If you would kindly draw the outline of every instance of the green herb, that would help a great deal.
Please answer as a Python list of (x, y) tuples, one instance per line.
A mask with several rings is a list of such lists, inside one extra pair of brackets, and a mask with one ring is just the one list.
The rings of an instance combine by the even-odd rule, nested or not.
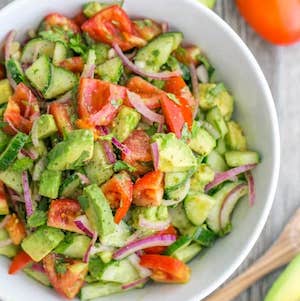
[(85, 211), (89, 208), (89, 201), (87, 197), (82, 195), (83, 196), (79, 196), (78, 199), (79, 202), (82, 209)]
[(123, 161), (120, 160), (115, 163), (113, 168), (115, 173), (116, 173), (123, 170), (128, 170), (130, 172), (135, 172), (136, 170), (136, 168), (129, 164)]
[(7, 126), (9, 124), (7, 122), (1, 121), (0, 122), (0, 128), (3, 128)]
[(48, 211), (49, 206), (49, 202), (48, 198), (44, 197), (42, 197), (42, 198), (38, 203), (37, 209), (42, 211), (46, 211), (44, 212)]
[(152, 51), (152, 55), (155, 57), (158, 57), (160, 53), (159, 49), (156, 49)]
[(48, 30), (49, 31), (45, 31), (39, 32), (39, 36), (40, 36), (44, 39), (48, 40), (52, 42), (60, 42), (66, 45), (66, 39), (65, 35), (60, 32), (56, 31)]
[(47, 220), (47, 213), (43, 211), (39, 210), (35, 210), (33, 214), (27, 219), (27, 224), (32, 228), (38, 227), (46, 224)]
[(69, 232), (67, 232), (64, 238), (64, 239), (58, 246), (55, 250), (56, 253), (61, 254), (73, 243), (74, 239), (74, 237), (77, 235)]
[(150, 128), (145, 129), (145, 132), (150, 136), (152, 136), (157, 133), (157, 129), (158, 129), (157, 125), (154, 124), (149, 127)]
[(67, 271), (67, 263), (62, 262), (61, 260), (57, 260), (55, 263), (55, 269), (57, 274), (65, 274)]
[(76, 53), (82, 55), (86, 55), (86, 54), (88, 50), (87, 46), (84, 43), (82, 38), (80, 34), (76, 34), (78, 35), (73, 35), (73, 37), (71, 37), (69, 43), (69, 47)]
[(33, 166), (33, 161), (32, 159), (28, 157), (24, 157), (24, 158), (16, 160), (12, 166), (12, 170), (18, 172), (22, 172), (26, 170), (30, 170)]
[(152, 83), (151, 81), (152, 85), (153, 85), (162, 90), (163, 89), (165, 85), (165, 81), (156, 79), (154, 79), (153, 81), (152, 79)]
[(181, 105), (180, 101), (178, 99), (175, 95), (171, 93), (167, 93), (168, 98), (178, 105)]
[(106, 265), (104, 264), (100, 258), (96, 257), (91, 257), (93, 258), (90, 258), (88, 266), (89, 272), (93, 278), (97, 280), (101, 280), (101, 277), (103, 273), (104, 269)]

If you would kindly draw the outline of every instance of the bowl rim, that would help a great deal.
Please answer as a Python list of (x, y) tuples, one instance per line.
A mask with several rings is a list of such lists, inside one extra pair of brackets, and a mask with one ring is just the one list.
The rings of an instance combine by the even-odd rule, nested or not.
[[(202, 10), (202, 13), (216, 23), (229, 35), (230, 35), (237, 45), (247, 58), (253, 68), (253, 71), (259, 79), (266, 103), (268, 109), (270, 113), (271, 127), (274, 156), (274, 165), (272, 169), (269, 192), (265, 204), (264, 209), (249, 239), (247, 244), (241, 252), (241, 253), (227, 269), (205, 290), (188, 300), (189, 301), (199, 301), (200, 298), (204, 299), (219, 287), (234, 273), (247, 257), (258, 240), (270, 214), (275, 197), (279, 177), (280, 165), (280, 135), (278, 119), (274, 101), (271, 91), (263, 72), (250, 49), (248, 47), (238, 34), (219, 16), (215, 12), (196, 0), (183, 0), (189, 5), (193, 6), (197, 9)], [(17, 9), (18, 3), (27, 2), (30, 0), (14, 0), (0, 9), (0, 17), (4, 14), (8, 14), (10, 9)]]

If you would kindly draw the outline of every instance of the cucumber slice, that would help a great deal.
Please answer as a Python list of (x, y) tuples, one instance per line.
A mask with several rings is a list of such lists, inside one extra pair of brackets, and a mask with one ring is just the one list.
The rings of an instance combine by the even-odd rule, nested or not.
[(47, 90), (44, 94), (44, 95), (46, 99), (51, 99), (56, 97), (70, 90), (76, 85), (77, 81), (77, 77), (71, 72), (65, 69), (59, 67), (51, 66), (51, 79), (50, 84)]
[(173, 208), (169, 207), (168, 210), (172, 225), (177, 228), (180, 232), (180, 233), (184, 233), (193, 227), (193, 226), (189, 220), (186, 215), (186, 213), (183, 207), (183, 204), (179, 204), (177, 207)]
[(166, 192), (166, 195), (167, 199), (172, 200), (178, 201), (179, 202), (183, 200), (187, 195), (190, 189), (191, 182), (190, 178), (189, 178), (184, 185), (180, 187), (175, 190), (170, 191)]
[(46, 286), (50, 287), (50, 283), (49, 279), (46, 274), (32, 269), (33, 268), (28, 267), (26, 268), (24, 268), (23, 271), (30, 277)]
[(20, 64), (17, 60), (13, 59), (11, 59), (7, 61), (6, 66), (7, 71), (11, 76), (14, 81), (18, 84), (25, 81), (25, 77), (24, 73)]
[(16, 159), (19, 152), (24, 146), (27, 140), (28, 140), (28, 136), (23, 133), (19, 132), (16, 136), (13, 137), (4, 151), (1, 155), (0, 158), (0, 170), (6, 170), (14, 161)]
[(202, 249), (200, 245), (196, 243), (192, 243), (191, 245), (187, 246), (184, 248), (180, 249), (173, 254), (173, 257), (185, 263), (189, 262), (191, 260), (197, 255), (199, 254)]
[(206, 225), (201, 225), (203, 226), (198, 227), (194, 233), (193, 236), (193, 240), (202, 246), (207, 247), (211, 247), (216, 240), (217, 239), (217, 235), (212, 231), (208, 229)]
[(37, 57), (41, 55), (45, 55), (49, 57), (52, 57), (53, 55), (55, 44), (52, 42), (41, 38), (37, 38), (30, 41), (25, 45), (21, 58), (21, 62), (23, 63), (27, 63), (29, 64), (33, 62), (35, 56), (36, 57)]
[(60, 42), (56, 42), (55, 45), (53, 54), (53, 58), (52, 61), (55, 66), (59, 66), (59, 65), (63, 60), (67, 58), (68, 49), (66, 47), (64, 43)]
[(115, 57), (115, 58), (109, 60), (102, 64), (97, 67), (96, 71), (99, 76), (102, 80), (111, 82), (116, 84), (118, 83), (120, 79), (124, 69), (122, 61), (119, 57)]
[(164, 253), (165, 255), (170, 256), (172, 255), (179, 250), (184, 248), (188, 246), (191, 242), (192, 240), (189, 236), (185, 235), (183, 236), (182, 236), (178, 239), (172, 244), (170, 245)]
[(91, 300), (97, 298), (119, 293), (124, 292), (122, 288), (121, 284), (113, 283), (109, 283), (97, 282), (99, 283), (89, 284), (84, 286), (81, 290), (81, 299), (82, 301)]
[(26, 75), (29, 80), (34, 87), (43, 93), (45, 91), (46, 91), (50, 83), (51, 77), (51, 66), (49, 58), (47, 56), (43, 55), (32, 64), (25, 72)]
[(182, 33), (177, 32), (168, 33), (162, 34), (153, 40), (144, 47), (139, 50), (135, 58), (135, 64), (140, 67), (144, 70), (150, 72), (155, 72), (159, 71), (160, 67), (166, 63), (170, 55), (178, 46), (181, 42), (183, 38)]
[(213, 125), (218, 131), (220, 134), (223, 139), (228, 132), (228, 129), (225, 121), (221, 113), (220, 109), (216, 106), (213, 108), (207, 113), (206, 117), (207, 121)]
[(173, 191), (184, 185), (188, 180), (190, 176), (190, 173), (188, 172), (175, 172), (173, 173), (166, 173), (165, 176), (165, 191), (168, 192)]
[(214, 205), (215, 204), (215, 200), (211, 197), (203, 193), (194, 193), (196, 194), (191, 194), (186, 197), (184, 201), (184, 206), (186, 214), (188, 218), (194, 225), (199, 226), (204, 223), (210, 211)]
[(206, 161), (206, 163), (216, 172), (222, 172), (228, 169), (228, 166), (225, 161), (223, 156), (218, 153), (218, 152), (214, 150), (207, 156)]
[(248, 164), (257, 164), (260, 162), (260, 158), (258, 153), (253, 151), (229, 151), (225, 153), (225, 159), (227, 164), (231, 167), (236, 167)]

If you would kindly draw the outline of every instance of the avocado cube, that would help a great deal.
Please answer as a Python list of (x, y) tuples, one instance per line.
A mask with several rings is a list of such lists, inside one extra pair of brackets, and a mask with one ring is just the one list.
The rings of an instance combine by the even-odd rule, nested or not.
[(47, 167), (49, 170), (60, 171), (71, 169), (75, 169), (82, 166), (85, 162), (91, 159), (93, 155), (94, 145), (94, 136), (92, 130), (75, 130), (68, 133), (68, 134), (65, 140), (59, 143), (49, 152), (48, 157), (49, 162)]
[(159, 152), (159, 170), (163, 172), (180, 172), (189, 171), (197, 166), (197, 162), (195, 157), (191, 149), (182, 141), (177, 139), (173, 132), (168, 134), (156, 134), (152, 137), (153, 141), (157, 143)]
[(56, 133), (58, 129), (57, 128), (54, 118), (51, 114), (44, 114), (38, 119), (37, 123), (38, 139), (42, 139), (47, 138)]
[(112, 233), (116, 230), (116, 225), (114, 222), (112, 211), (107, 200), (104, 195), (102, 191), (96, 184), (91, 184), (93, 185), (87, 186), (84, 190), (84, 194), (88, 199), (89, 208), (87, 209), (86, 213), (93, 226), (101, 237), (104, 237)]
[(119, 112), (113, 124), (113, 127), (112, 132), (115, 137), (121, 142), (122, 142), (128, 138), (131, 133), (137, 126), (141, 118), (141, 115), (134, 109), (130, 108), (126, 106), (123, 106)]
[(216, 146), (216, 141), (205, 129), (201, 128), (199, 124), (195, 121), (192, 128), (192, 136), (188, 144), (191, 149), (199, 154), (199, 155), (204, 156), (208, 155)]
[(0, 171), (0, 180), (7, 186), (15, 191), (19, 194), (22, 194), (23, 192), (22, 179), (22, 173), (17, 171), (12, 170), (12, 167), (10, 167), (4, 171)]
[(245, 135), (244, 137), (243, 131), (239, 124), (233, 121), (229, 121), (227, 124), (228, 130), (228, 132), (225, 138), (226, 145), (228, 146), (230, 150), (245, 151), (247, 148), (247, 143)]
[(23, 249), (34, 261), (38, 262), (48, 255), (51, 251), (57, 247), (60, 242), (64, 239), (64, 235), (61, 230), (46, 226), (44, 226), (39, 228), (36, 232), (34, 232), (28, 236), (24, 239), (21, 245)]
[(2, 104), (8, 102), (9, 98), (13, 95), (13, 91), (8, 80), (9, 79), (4, 79), (0, 81), (0, 104)]
[(59, 193), (59, 189), (61, 182), (61, 178), (62, 176), (60, 171), (45, 170), (42, 174), (41, 177), (39, 189), (39, 194), (46, 197), (53, 199), (57, 198)]
[(211, 167), (207, 164), (200, 164), (197, 169), (195, 173), (193, 175), (191, 179), (191, 190), (196, 191), (204, 191), (205, 186), (213, 180), (215, 176), (215, 173)]
[[(18, 249), (18, 247), (12, 244), (4, 247), (0, 247), (0, 255), (2, 255), (10, 258), (14, 257), (17, 253)], [(0, 242), (8, 239), (9, 237), (9, 236), (6, 230), (2, 228), (0, 228)]]

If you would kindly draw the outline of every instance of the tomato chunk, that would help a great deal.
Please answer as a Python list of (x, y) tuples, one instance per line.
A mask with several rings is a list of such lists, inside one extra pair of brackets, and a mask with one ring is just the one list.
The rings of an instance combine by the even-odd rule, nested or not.
[(78, 98), (78, 114), (81, 120), (85, 122), (86, 124), (90, 124), (91, 128), (97, 126), (104, 126), (108, 125), (113, 121), (117, 114), (120, 106), (126, 97), (126, 88), (103, 81), (99, 80), (93, 79), (82, 78), (80, 82)]
[(44, 25), (46, 30), (49, 30), (53, 28), (54, 27), (59, 27), (66, 31), (71, 31), (74, 33), (79, 33), (80, 31), (80, 29), (76, 23), (70, 19), (66, 17), (61, 14), (57, 13), (51, 13), (45, 17), (43, 24)]
[(75, 22), (78, 27), (80, 27), (89, 19), (84, 15), (83, 11), (81, 11), (72, 19), (73, 21), (74, 22)]
[[(127, 88), (131, 91), (137, 94), (141, 97), (145, 104), (149, 109), (155, 109), (160, 108), (161, 104), (160, 103), (163, 96), (163, 91), (159, 89), (142, 78), (137, 76), (134, 76), (129, 80), (127, 84)], [(131, 105), (128, 100), (125, 105), (131, 106)]]
[(140, 263), (142, 266), (153, 270), (153, 273), (151, 277), (154, 281), (166, 283), (185, 283), (189, 281), (191, 272), (189, 267), (181, 261), (177, 259), (167, 256), (151, 254), (141, 255), (141, 259)]
[(135, 47), (141, 47), (145, 45), (146, 41), (137, 34), (139, 33), (136, 32), (132, 22), (126, 13), (119, 5), (114, 5), (102, 10), (93, 17), (85, 22), (82, 26), (82, 30), (88, 33), (91, 37), (97, 41), (106, 43), (111, 45), (116, 42), (121, 48), (121, 49), (125, 51)]
[(117, 208), (116, 214), (114, 219), (117, 224), (125, 217), (130, 207), (132, 202), (133, 188), (133, 184), (129, 175), (124, 171), (123, 171), (118, 174), (116, 174), (108, 181), (102, 186), (102, 190), (110, 204), (111, 208)]
[(9, 269), (8, 273), (12, 275), (12, 274), (16, 274), (16, 273), (24, 268), (30, 263), (33, 261), (31, 257), (25, 252), (22, 249), (14, 258), (11, 263)]
[(159, 206), (162, 201), (164, 192), (163, 183), (163, 173), (159, 171), (153, 171), (148, 173), (141, 178), (138, 179), (134, 185), (133, 192), (133, 203), (138, 206)]
[(13, 126), (11, 127), (10, 125), (3, 129), (10, 134), (15, 134), (15, 129), (16, 129), (25, 133), (28, 134), (31, 130), (34, 120), (38, 117), (40, 113), (37, 99), (33, 94), (31, 90), (24, 84), (20, 83), (16, 88), (14, 95), (9, 99), (7, 107), (4, 113), (4, 120)]
[[(88, 264), (81, 262), (83, 261), (69, 259), (64, 262), (59, 261), (54, 254), (50, 254), (43, 259), (43, 266), (51, 284), (58, 293), (64, 297), (69, 299), (73, 299), (79, 292), (84, 283), (85, 277), (88, 271)], [(58, 273), (56, 268), (58, 264), (64, 264), (64, 271)]]
[(22, 241), (25, 237), (26, 235), (26, 231), (25, 227), (23, 223), (17, 216), (14, 212), (13, 214), (9, 216), (7, 223), (5, 224), (5, 228), (7, 231), (11, 240), (12, 240), (13, 244), (18, 245), (20, 245)]
[(58, 200), (54, 200), (51, 202), (48, 214), (48, 218), (47, 225), (53, 227), (73, 232), (84, 234), (76, 225), (74, 221), (77, 217), (81, 215), (82, 213), (81, 207), (78, 201), (67, 199), (60, 199)]
[(82, 57), (70, 57), (72, 58), (68, 58), (62, 61), (59, 65), (64, 68), (72, 72), (76, 73), (80, 73), (83, 71), (84, 67), (84, 61)]
[(139, 20), (134, 20), (134, 26), (136, 30), (141, 37), (147, 41), (149, 41), (151, 40), (162, 33), (162, 29), (161, 24), (149, 19), (137, 19)]
[(197, 66), (199, 64), (199, 60), (198, 58), (201, 53), (201, 51), (199, 47), (194, 45), (190, 45), (190, 46), (183, 47), (179, 47), (175, 52), (175, 57), (176, 55), (177, 60), (186, 65), (193, 64)]

